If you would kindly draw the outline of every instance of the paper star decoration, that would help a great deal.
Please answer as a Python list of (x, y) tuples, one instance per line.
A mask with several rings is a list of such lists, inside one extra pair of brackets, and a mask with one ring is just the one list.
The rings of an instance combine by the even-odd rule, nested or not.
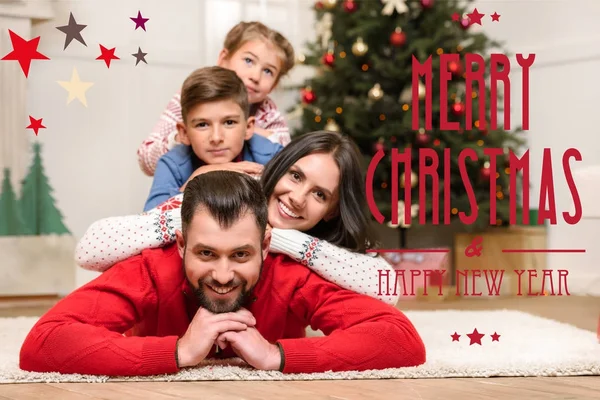
[(459, 337), (462, 335), (460, 335), (455, 332), (453, 335), (451, 335), (453, 343), (455, 341), (459, 341)]
[(473, 24), (478, 23), (476, 24), (482, 25), (481, 18), (486, 15), (478, 12), (477, 8), (475, 8), (473, 12), (466, 15), (470, 18), (470, 23)]
[(405, 0), (382, 0), (382, 1), (385, 5), (382, 11), (382, 15), (386, 15), (390, 16), (392, 15), (394, 10), (399, 14), (405, 13), (405, 12), (409, 11), (408, 7), (405, 2)]
[(474, 332), (466, 335), (470, 338), (470, 345), (477, 344), (481, 345), (481, 338), (485, 335), (478, 332), (476, 328), (472, 331)]
[(135, 29), (136, 30), (141, 27), (144, 31), (146, 31), (145, 24), (148, 20), (149, 22), (149, 18), (143, 18), (140, 11), (138, 9), (138, 13), (137, 17), (130, 17), (131, 20), (135, 22), (136, 26)]
[(147, 53), (143, 53), (140, 47), (138, 47), (138, 52), (136, 53), (130, 54), (136, 58), (136, 65), (135, 63), (136, 67), (140, 61), (142, 61), (147, 64), (148, 64), (146, 60), (145, 59), (145, 55), (149, 54)]
[(499, 18), (502, 16), (499, 14), (496, 13), (498, 12), (493, 12), (495, 13), (491, 15), (492, 22), (493, 21), (499, 22)]
[(46, 128), (42, 123), (43, 118), (37, 119), (36, 119), (29, 115), (30, 125), (25, 128), (28, 129), (32, 129), (37, 137), (39, 129), (46, 129)]
[(85, 95), (86, 91), (95, 84), (91, 82), (82, 82), (76, 69), (77, 68), (73, 68), (71, 79), (70, 81), (58, 81), (58, 84), (68, 91), (69, 95), (67, 101), (67, 105), (73, 101), (76, 97), (86, 108), (87, 107), (87, 103)]
[(115, 51), (116, 48), (108, 49), (102, 45), (100, 43), (101, 55), (96, 58), (96, 60), (101, 60), (105, 61), (107, 68), (110, 68), (110, 64), (113, 59), (119, 60), (120, 58), (114, 55)]
[(38, 52), (37, 49), (40, 40), (39, 36), (31, 40), (27, 41), (9, 29), (9, 35), (14, 50), (4, 56), (1, 60), (7, 60), (18, 61), (25, 76), (27, 79), (32, 59), (40, 60), (50, 60), (48, 57)]
[(499, 337), (502, 335), (500, 335), (495, 332), (493, 333), (495, 334), (489, 335), (492, 337), (492, 341), (499, 341)]
[(87, 47), (87, 45), (82, 37), (81, 32), (87, 25), (77, 24), (74, 17), (72, 13), (70, 15), (68, 25), (57, 27), (55, 28), (66, 34), (64, 48), (63, 50), (67, 50), (66, 49), (72, 41), (74, 39), (78, 41), (82, 44)]

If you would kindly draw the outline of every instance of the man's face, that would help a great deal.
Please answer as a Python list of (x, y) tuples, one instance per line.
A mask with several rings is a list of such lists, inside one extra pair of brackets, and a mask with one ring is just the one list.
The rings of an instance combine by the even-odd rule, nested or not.
[(241, 108), (234, 100), (222, 100), (213, 102), (199, 104), (191, 108), (187, 115), (184, 124), (178, 123), (178, 130), (182, 144), (190, 145), (198, 158), (207, 164), (221, 164), (230, 162), (242, 152), (244, 141), (249, 139), (252, 135), (254, 130), (254, 118), (250, 117), (247, 121)]
[(214, 218), (203, 210), (198, 210), (194, 216), (188, 228), (187, 235), (187, 241), (183, 239), (181, 232), (177, 230), (177, 241), (187, 279), (194, 288), (201, 307), (205, 308), (214, 313), (221, 313), (237, 311), (243, 304), (259, 279), (263, 261), (269, 251), (270, 235), (261, 242), (261, 234), (254, 215), (250, 213), (246, 213), (227, 229), (222, 228)]

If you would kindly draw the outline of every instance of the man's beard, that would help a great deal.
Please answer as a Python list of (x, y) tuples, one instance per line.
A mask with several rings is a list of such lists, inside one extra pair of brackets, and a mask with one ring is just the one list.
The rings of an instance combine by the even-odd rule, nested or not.
[[(250, 301), (254, 287), (249, 288), (246, 280), (236, 277), (226, 284), (222, 284), (209, 277), (198, 280), (197, 287), (190, 282), (186, 273), (186, 278), (190, 284), (200, 307), (204, 308), (215, 314), (231, 312), (236, 312)], [(226, 289), (239, 286), (241, 287), (240, 292), (236, 298), (232, 300), (222, 299), (212, 300), (206, 292), (212, 289), (205, 287), (208, 285), (218, 289)], [(185, 273), (185, 260), (183, 260), (183, 267)], [(261, 272), (262, 270), (262, 260), (261, 262)]]

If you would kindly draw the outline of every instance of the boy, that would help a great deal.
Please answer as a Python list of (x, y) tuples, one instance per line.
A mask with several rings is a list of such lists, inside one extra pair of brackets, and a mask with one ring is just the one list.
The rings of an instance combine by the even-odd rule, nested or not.
[(197, 175), (213, 170), (231, 170), (256, 175), (260, 174), (264, 165), (278, 152), (284, 147), (280, 144), (275, 143), (260, 135), (254, 135), (254, 118), (250, 113), (247, 88), (234, 71), (219, 67), (207, 67), (196, 70), (184, 81), (181, 94), (182, 122), (177, 123), (178, 137), (182, 144), (175, 147), (160, 158), (158, 162), (149, 196), (143, 210), (148, 211), (180, 192), (184, 191), (187, 183)]

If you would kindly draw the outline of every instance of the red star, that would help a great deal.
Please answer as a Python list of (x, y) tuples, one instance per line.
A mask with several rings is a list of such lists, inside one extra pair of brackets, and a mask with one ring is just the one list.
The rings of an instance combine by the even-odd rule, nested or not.
[(481, 338), (485, 335), (478, 332), (476, 328), (475, 328), (472, 334), (467, 334), (467, 335), (470, 339), (470, 345), (472, 345), (476, 343), (480, 345), (481, 345)]
[(32, 59), (49, 60), (48, 57), (38, 52), (37, 49), (40, 40), (39, 36), (29, 41), (27, 41), (22, 38), (9, 29), (9, 33), (13, 48), (13, 51), (4, 56), (1, 60), (13, 60), (18, 61), (27, 79), (30, 67)]
[(30, 125), (25, 128), (28, 129), (32, 129), (37, 137), (38, 133), (38, 129), (46, 129), (46, 127), (42, 125), (42, 122), (43, 118), (37, 119), (36, 119), (29, 115)]
[(497, 12), (493, 12), (495, 13), (491, 15), (492, 22), (493, 21), (499, 22), (499, 19), (501, 15), (497, 14)]
[(120, 58), (114, 55), (114, 53), (116, 48), (108, 49), (101, 45), (99, 45), (101, 50), (101, 55), (95, 59), (98, 60), (104, 60), (108, 68), (110, 68), (110, 61), (114, 59), (119, 60)]
[(460, 16), (456, 11), (453, 15), (452, 13), (452, 20), (456, 22), (459, 21)]
[(460, 335), (455, 332), (452, 336), (451, 334), (451, 336), (453, 340), (452, 339), (453, 343), (455, 341), (459, 341), (459, 337), (462, 335)]
[(502, 335), (500, 335), (495, 332), (493, 333), (495, 334), (489, 335), (492, 337), (492, 341), (499, 341), (499, 337)]
[(484, 15), (485, 17), (485, 14), (482, 14), (478, 12), (477, 8), (476, 7), (472, 13), (468, 13), (467, 16), (469, 17), (471, 24), (475, 24), (476, 23), (480, 25), (482, 25), (481, 20)]

